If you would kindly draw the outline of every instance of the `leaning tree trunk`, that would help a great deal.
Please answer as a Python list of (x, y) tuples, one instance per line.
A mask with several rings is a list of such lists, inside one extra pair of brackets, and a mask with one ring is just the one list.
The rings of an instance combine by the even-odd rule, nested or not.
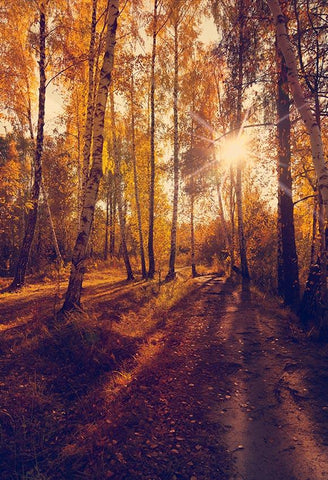
[(38, 213), (38, 209), (42, 177), (42, 160), (44, 129), (45, 107), (46, 83), (45, 67), (46, 53), (46, 45), (45, 47), (46, 32), (45, 3), (41, 1), (40, 6), (39, 29), (39, 49), (40, 53), (39, 66), (39, 82), (38, 117), (37, 138), (33, 164), (34, 176), (30, 199), (30, 205), (27, 216), (24, 236), (13, 281), (9, 290), (14, 290), (20, 288), (24, 285), (26, 272), (32, 244), (34, 236)]
[(134, 185), (136, 206), (138, 223), (139, 243), (141, 266), (142, 276), (143, 280), (147, 278), (147, 273), (145, 260), (144, 249), (144, 245), (142, 227), (142, 223), (139, 192), (138, 180), (137, 167), (136, 156), (135, 133), (135, 108), (134, 101), (135, 103), (134, 94), (134, 74), (132, 70), (131, 77), (131, 126), (132, 148), (133, 174), (134, 174)]
[(118, 150), (118, 146), (116, 132), (116, 119), (113, 88), (110, 92), (111, 118), (112, 136), (113, 142), (114, 164), (114, 177), (115, 189), (117, 196), (117, 202), (121, 242), (122, 253), (125, 266), (127, 274), (127, 280), (133, 280), (134, 278), (130, 262), (129, 257), (126, 240), (125, 221), (125, 214), (123, 206), (122, 184), (121, 167), (120, 154)]
[(93, 135), (92, 164), (86, 187), (81, 217), (81, 224), (74, 249), (69, 283), (62, 311), (66, 312), (74, 309), (80, 305), (83, 278), (85, 270), (85, 263), (89, 239), (94, 216), (95, 206), (97, 198), (100, 180), (103, 174), (102, 167), (103, 137), (105, 115), (109, 86), (111, 82), (111, 76), (114, 60), (114, 49), (116, 41), (117, 18), (119, 13), (118, 8), (119, 0), (110, 0), (108, 3), (108, 16), (107, 25), (106, 44), (102, 68), (100, 74), (95, 107)]
[(151, 81), (150, 104), (151, 114), (150, 137), (150, 179), (149, 202), (149, 221), (148, 244), (148, 258), (149, 262), (148, 275), (150, 279), (154, 278), (155, 270), (154, 243), (154, 208), (155, 200), (154, 202), (155, 192), (155, 71), (156, 53), (157, 31), (157, 16), (158, 0), (154, 0), (153, 21), (152, 55), (151, 60)]
[(283, 14), (278, 0), (266, 0), (274, 17), (274, 22), (276, 26), (278, 45), (285, 59), (287, 70), (287, 77), (294, 100), (296, 106), (303, 120), (310, 138), (312, 157), (318, 183), (318, 188), (323, 209), (323, 214), (325, 231), (322, 240), (322, 244), (318, 266), (320, 278), (320, 295), (317, 295), (314, 311), (319, 314), (319, 318), (316, 318), (319, 324), (320, 334), (323, 338), (328, 338), (327, 297), (327, 239), (328, 201), (328, 171), (325, 161), (321, 132), (318, 123), (304, 94), (298, 76), (296, 57), (289, 39), (286, 27), (286, 19)]
[(278, 291), (282, 295), (284, 302), (295, 310), (299, 308), (300, 294), (298, 271), (298, 262), (295, 239), (294, 218), (294, 207), (292, 197), (291, 156), (290, 145), (290, 122), (289, 109), (290, 103), (288, 91), (286, 64), (279, 50), (277, 50), (277, 64), (279, 75), (277, 89), (277, 104), (278, 122), (277, 126), (278, 140), (278, 235), (279, 239), (278, 258)]
[(173, 107), (174, 119), (174, 151), (173, 160), (174, 184), (173, 207), (171, 231), (171, 241), (169, 265), (169, 270), (165, 280), (169, 281), (175, 278), (175, 268), (176, 250), (177, 228), (178, 206), (179, 184), (179, 135), (178, 112), (179, 77), (178, 39), (178, 22), (176, 22), (174, 26), (174, 89), (173, 93), (174, 103)]

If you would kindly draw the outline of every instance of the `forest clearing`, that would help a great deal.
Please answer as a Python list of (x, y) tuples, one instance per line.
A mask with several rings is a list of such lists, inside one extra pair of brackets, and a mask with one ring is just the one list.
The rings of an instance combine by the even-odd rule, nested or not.
[(328, 168), (327, 163), (328, 69), (328, 13), (326, 0), (10, 0), (0, 0), (0, 385), (0, 480), (135, 480), (328, 480)]

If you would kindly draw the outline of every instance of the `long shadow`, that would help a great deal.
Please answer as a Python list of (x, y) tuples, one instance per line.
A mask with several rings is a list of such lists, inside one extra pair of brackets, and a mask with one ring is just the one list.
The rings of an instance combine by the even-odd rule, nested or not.
[[(101, 413), (95, 409), (93, 413), (86, 414), (88, 397), (108, 379), (108, 374), (114, 370), (120, 370), (123, 363), (125, 368), (134, 366), (135, 362), (134, 358), (142, 339), (126, 337), (112, 331), (109, 321), (106, 329), (106, 317), (98, 327), (96, 322), (89, 327), (79, 328), (79, 320), (45, 332), (44, 325), (50, 319), (33, 317), (28, 323), (12, 329), (1, 340), (1, 348), (4, 354), (1, 362), (2, 378), (7, 379), (6, 387), (2, 394), (0, 417), (1, 427), (0, 478), (9, 479), (25, 478), (26, 471), (30, 476), (37, 475), (37, 469), (42, 469), (46, 475), (54, 474), (53, 478), (71, 478), (55, 474), (56, 468), (54, 463), (71, 436), (84, 424), (88, 424), (92, 418), (101, 418)], [(108, 321), (111, 314), (116, 315), (128, 307), (124, 302), (124, 309), (119, 309), (120, 300), (128, 301), (130, 295), (124, 290), (125, 282), (115, 282), (115, 292), (110, 292), (113, 303), (110, 308), (106, 302)], [(139, 301), (138, 308), (149, 298), (145, 295)], [(130, 301), (130, 309), (135, 310), (135, 305)], [(138, 288), (137, 283), (130, 288)]]
[[(242, 380), (244, 392), (244, 405), (241, 409), (240, 418), (233, 427), (238, 431), (236, 437), (242, 445), (245, 440), (246, 445), (238, 452), (238, 440), (236, 444), (237, 470), (240, 470), (241, 478), (253, 480), (300, 480), (293, 470), (296, 459), (283, 453), (286, 446), (286, 432), (280, 428), (286, 422), (279, 413), (279, 403), (275, 396), (274, 385), (270, 385), (270, 374), (267, 373), (271, 367), (270, 360), (266, 360), (264, 350), (265, 341), (259, 330), (254, 313), (258, 309), (252, 305), (248, 292), (242, 291), (241, 296), (241, 302), (236, 313), (232, 315), (233, 320), (231, 326), (232, 332), (239, 332), (238, 341), (239, 352), (234, 351), (234, 356), (240, 360), (242, 366), (239, 371), (238, 381)], [(231, 344), (227, 343), (224, 347), (226, 354), (231, 356)], [(242, 315), (245, 320), (241, 323)], [(290, 444), (294, 442), (290, 438)], [(233, 396), (237, 392), (232, 392)]]
[[(308, 417), (313, 426), (314, 433), (318, 443), (323, 449), (327, 449), (328, 441), (328, 383), (327, 346), (318, 342), (312, 341), (303, 335), (297, 335), (293, 334), (285, 323), (281, 322), (280, 329), (281, 333), (288, 341), (288, 349), (292, 362), (287, 363), (284, 375), (286, 378), (286, 385), (288, 393), (295, 405), (295, 408), (300, 408)], [(292, 385), (288, 385), (290, 380)]]
[[(131, 340), (111, 333), (113, 358), (108, 355), (108, 347), (100, 354), (91, 350), (93, 338), (74, 338), (79, 332), (75, 330), (59, 332), (59, 337), (42, 339), (31, 348), (21, 352), (16, 371), (18, 375), (25, 355), (23, 382), (25, 386), (21, 392), (18, 385), (6, 398), (3, 418), (4, 438), (2, 471), (6, 480), (22, 478), (28, 470), (36, 475), (37, 469), (49, 480), (92, 478), (102, 480), (111, 476), (116, 479), (188, 479), (199, 474), (201, 478), (225, 479), (229, 456), (222, 445), (223, 427), (208, 418), (208, 407), (232, 388), (229, 375), (233, 366), (220, 357), (220, 348), (213, 340), (221, 312), (231, 300), (232, 287), (219, 282), (213, 287), (210, 281), (179, 302), (167, 316), (166, 341), (163, 349), (158, 356), (150, 360), (151, 365), (144, 367), (127, 388), (122, 389), (114, 401), (107, 397), (107, 373), (127, 360), (131, 360), (139, 345), (139, 339)], [(207, 295), (205, 312), (202, 298)], [(36, 387), (31, 389), (34, 377)]]
[[(172, 317), (164, 348), (157, 357), (152, 359), (151, 365), (143, 369), (125, 391), (121, 392), (111, 407), (112, 413), (109, 417), (110, 426), (105, 420), (99, 427), (95, 436), (90, 435), (85, 440), (90, 450), (89, 456), (77, 459), (67, 458), (61, 467), (67, 478), (78, 478), (76, 473), (77, 465), (91, 478), (98, 479), (106, 478), (109, 470), (115, 479), (189, 479), (193, 477), (220, 479), (228, 478), (227, 468), (228, 456), (221, 439), (223, 431), (222, 427), (208, 419), (208, 406), (227, 391), (226, 363), (220, 360), (218, 346), (213, 344), (213, 335), (217, 326), (217, 320), (208, 321), (209, 311), (219, 303), (223, 309), (229, 298), (229, 294), (220, 293), (221, 285), (214, 288), (218, 291), (213, 292), (211, 285), (207, 284), (179, 303), (170, 314)], [(201, 299), (204, 295), (208, 295), (206, 312), (202, 309), (204, 303)], [(98, 437), (108, 439), (99, 447), (97, 441)], [(102, 461), (92, 462), (93, 455)], [(198, 301), (200, 306), (196, 311), (194, 306)]]

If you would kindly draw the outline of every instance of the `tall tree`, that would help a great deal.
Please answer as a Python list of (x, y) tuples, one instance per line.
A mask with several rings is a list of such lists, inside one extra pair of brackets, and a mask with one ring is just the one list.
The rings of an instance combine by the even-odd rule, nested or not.
[(278, 141), (278, 251), (278, 291), (282, 296), (286, 304), (297, 310), (299, 305), (300, 295), (298, 272), (298, 262), (295, 239), (294, 218), (294, 208), (292, 194), (291, 158), (290, 141), (290, 118), (289, 114), (290, 102), (288, 90), (287, 75), (287, 71), (285, 61), (279, 50), (277, 50), (277, 69), (278, 73), (277, 96), (277, 105), (278, 121), (277, 125)]
[(116, 132), (116, 118), (114, 94), (113, 87), (110, 90), (110, 100), (111, 122), (112, 136), (113, 144), (114, 166), (114, 174), (115, 190), (117, 197), (117, 204), (119, 221), (121, 240), (122, 253), (127, 275), (127, 280), (133, 280), (133, 274), (129, 257), (126, 238), (125, 215), (123, 201), (122, 183), (121, 164), (120, 152), (119, 152), (117, 135)]
[(117, 20), (119, 13), (118, 6), (120, 1), (116, 0), (109, 0), (108, 5), (106, 43), (104, 57), (100, 75), (95, 104), (93, 135), (92, 164), (86, 187), (82, 210), (80, 231), (78, 233), (73, 253), (72, 263), (69, 283), (62, 311), (66, 312), (74, 309), (80, 305), (82, 285), (84, 273), (84, 265), (87, 253), (87, 248), (91, 231), (100, 180), (103, 174), (102, 167), (103, 137), (105, 114), (108, 95), (114, 61), (114, 49), (116, 41)]
[[(238, 60), (236, 72), (237, 76), (237, 92), (236, 115), (236, 127), (241, 134), (242, 127), (242, 118), (243, 98), (244, 78), (245, 48), (246, 40), (246, 29), (245, 24), (246, 12), (244, 0), (238, 0), (238, 39), (237, 50)], [(238, 162), (236, 169), (236, 201), (237, 207), (238, 229), (239, 249), (240, 253), (241, 271), (243, 279), (249, 279), (249, 273), (246, 248), (246, 241), (244, 231), (244, 229), (242, 195), (242, 168), (240, 163)]]
[[(183, 40), (183, 36), (180, 32), (184, 21), (189, 14), (191, 19), (195, 19), (195, 12), (200, 2), (189, 2), (191, 1), (184, 2), (180, 1), (171, 2), (171, 6), (170, 19), (173, 31), (173, 63), (174, 67), (173, 80), (173, 201), (171, 229), (170, 250), (169, 265), (168, 272), (166, 276), (166, 282), (175, 278), (175, 269), (177, 242), (178, 203), (179, 197), (179, 179), (180, 161), (179, 156), (180, 152), (179, 131), (179, 94), (180, 90), (179, 81), (179, 57), (181, 53), (181, 40)], [(194, 25), (190, 20), (190, 26)]]
[(17, 264), (14, 278), (10, 288), (12, 290), (20, 288), (24, 285), (26, 272), (37, 221), (39, 201), (42, 178), (42, 158), (44, 131), (45, 111), (46, 85), (46, 2), (42, 1), (38, 4), (39, 14), (39, 29), (38, 38), (39, 60), (39, 88), (38, 111), (38, 118), (37, 137), (33, 165), (34, 175), (33, 184), (30, 196), (29, 209), (27, 216), (25, 232)]
[(94, 107), (94, 83), (95, 77), (94, 73), (95, 65), (95, 44), (97, 16), (97, 0), (92, 0), (92, 9), (90, 33), (90, 40), (88, 56), (88, 72), (87, 103), (86, 110), (85, 129), (84, 136), (83, 155), (82, 178), (82, 193), (80, 201), (82, 206), (82, 204), (89, 172), (90, 156), (91, 151), (93, 127)]
[(160, 0), (154, 0), (153, 15), (152, 42), (151, 65), (150, 110), (151, 121), (150, 130), (150, 176), (149, 199), (149, 221), (148, 244), (148, 259), (149, 263), (148, 268), (148, 276), (151, 280), (154, 276), (155, 272), (154, 241), (154, 218), (155, 196), (155, 85), (155, 70), (157, 50), (157, 36), (159, 32), (158, 25), (158, 8)]
[(324, 224), (325, 229), (322, 241), (320, 260), (318, 267), (320, 274), (320, 288), (318, 295), (316, 310), (319, 315), (319, 327), (321, 336), (327, 338), (328, 336), (328, 322), (327, 309), (321, 307), (324, 305), (328, 305), (327, 272), (327, 232), (328, 210), (328, 169), (326, 165), (320, 128), (302, 89), (299, 79), (298, 74), (296, 57), (286, 29), (286, 18), (283, 14), (278, 0), (266, 0), (269, 6), (273, 16), (277, 34), (278, 45), (285, 59), (287, 70), (287, 77), (294, 100), (296, 106), (302, 118), (310, 138), (312, 156), (313, 164), (315, 169), (323, 208)]
[(134, 75), (133, 66), (132, 64), (131, 79), (130, 90), (131, 112), (131, 150), (133, 166), (134, 185), (135, 195), (135, 199), (137, 214), (138, 226), (139, 242), (140, 256), (142, 276), (143, 280), (147, 278), (147, 273), (145, 260), (144, 247), (141, 212), (140, 201), (139, 188), (137, 167), (136, 150), (135, 125), (135, 94)]
[(174, 34), (174, 76), (173, 99), (174, 130), (174, 140), (173, 163), (173, 180), (174, 184), (173, 197), (173, 206), (171, 232), (171, 243), (169, 263), (169, 270), (165, 280), (171, 280), (175, 278), (176, 243), (177, 231), (178, 204), (179, 186), (179, 131), (178, 108), (179, 82), (179, 49), (178, 51), (179, 43), (179, 12), (176, 12), (173, 22)]

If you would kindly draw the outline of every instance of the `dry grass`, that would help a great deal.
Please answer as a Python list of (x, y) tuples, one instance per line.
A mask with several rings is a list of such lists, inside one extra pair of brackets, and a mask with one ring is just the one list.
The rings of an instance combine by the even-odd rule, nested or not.
[[(29, 285), (16, 294), (4, 294), (0, 311), (3, 315), (4, 329), (0, 344), (5, 382), (1, 384), (3, 388), (0, 413), (1, 426), (0, 433), (1, 446), (0, 477), (6, 480), (37, 480), (70, 478), (68, 463), (74, 460), (75, 467), (86, 453), (76, 447), (78, 438), (91, 428), (96, 429), (106, 402), (110, 402), (133, 381), (138, 371), (151, 362), (163, 349), (166, 325), (169, 321), (169, 310), (198, 285), (197, 281), (189, 278), (189, 268), (181, 271), (173, 282), (160, 285), (156, 281), (125, 284), (123, 272), (116, 270), (96, 272), (86, 280), (84, 297), (87, 301), (88, 311), (77, 311), (59, 322), (53, 319), (54, 301), (59, 302), (58, 297), (54, 297), (54, 284)], [(60, 292), (64, 290), (66, 278), (60, 284)], [(52, 473), (56, 470), (65, 472), (54, 477)]]

